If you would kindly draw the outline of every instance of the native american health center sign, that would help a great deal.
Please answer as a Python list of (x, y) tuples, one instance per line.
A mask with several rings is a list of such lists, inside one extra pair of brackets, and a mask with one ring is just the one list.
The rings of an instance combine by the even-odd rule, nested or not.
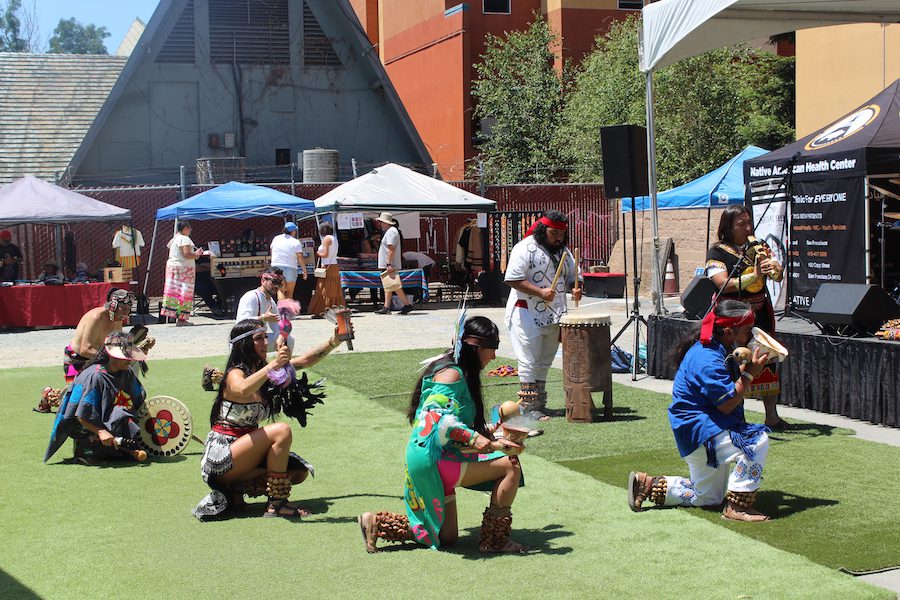
[[(785, 279), (780, 285), (769, 281), (769, 290), (777, 306), (783, 306), (788, 292), (794, 308), (808, 309), (822, 283), (865, 283), (865, 187), (864, 148), (829, 156), (794, 158), (781, 165), (746, 167), (745, 179), (749, 184), (749, 195), (757, 238), (768, 243), (790, 277), (790, 283)], [(791, 201), (787, 202), (789, 190)]]

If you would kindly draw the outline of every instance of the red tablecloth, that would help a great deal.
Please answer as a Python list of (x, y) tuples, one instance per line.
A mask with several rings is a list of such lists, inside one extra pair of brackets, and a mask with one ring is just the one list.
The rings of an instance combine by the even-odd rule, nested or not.
[(114, 287), (129, 289), (129, 284), (121, 283), (86, 283), (88, 284), (44, 285), (23, 285), (7, 287), (0, 287), (0, 326), (15, 327), (60, 326), (76, 326), (86, 311), (104, 304), (109, 288)]

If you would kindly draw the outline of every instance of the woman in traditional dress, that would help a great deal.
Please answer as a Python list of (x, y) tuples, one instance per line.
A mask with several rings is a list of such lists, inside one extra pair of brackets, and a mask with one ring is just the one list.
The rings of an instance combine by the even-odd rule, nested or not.
[[(244, 494), (269, 497), (265, 517), (302, 517), (308, 513), (295, 504), (288, 501), (292, 485), (301, 483), (313, 470), (311, 464), (290, 451), (292, 440), (291, 426), (284, 422), (272, 422), (260, 427), (260, 421), (276, 417), (285, 407), (281, 395), (284, 385), (272, 382), (270, 375), (289, 365), (296, 368), (313, 366), (340, 344), (336, 331), (330, 339), (319, 347), (293, 358), (287, 344), (279, 344), (275, 357), (267, 361), (268, 330), (258, 318), (239, 321), (232, 329), (230, 336), (231, 350), (217, 396), (211, 410), (210, 421), (211, 428), (201, 462), (201, 476), (213, 489), (192, 512), (198, 519), (204, 520), (220, 516), (229, 508), (241, 508)], [(297, 383), (305, 386), (305, 378)], [(305, 426), (305, 414), (300, 421)]]
[(337, 263), (338, 243), (331, 223), (323, 222), (319, 227), (321, 242), (316, 252), (320, 260), (321, 267), (325, 269), (325, 278), (317, 277), (315, 293), (311, 301), (308, 312), (314, 316), (318, 316), (331, 306), (343, 306), (344, 302), (340, 280), (340, 271)]
[[(768, 252), (756, 245), (749, 244), (753, 231), (751, 216), (743, 205), (731, 205), (722, 212), (717, 233), (718, 241), (707, 252), (706, 275), (722, 292), (720, 297), (748, 302), (755, 314), (755, 326), (770, 334), (775, 333), (775, 322), (773, 306), (765, 284), (766, 277), (779, 282), (783, 277), (783, 268)], [(748, 388), (746, 397), (762, 399), (766, 413), (765, 424), (777, 431), (789, 430), (791, 426), (777, 414), (777, 400), (780, 387), (775, 365), (771, 364)]]
[(490, 506), (484, 511), (479, 548), (483, 552), (525, 553), (526, 547), (509, 539), (512, 519), (510, 508), (521, 482), (521, 468), (516, 454), (521, 448), (493, 438), (492, 427), (485, 423), (480, 373), (493, 358), (499, 343), (499, 330), (488, 318), (477, 316), (467, 320), (456, 344), (458, 350), (445, 353), (429, 365), (412, 394), (408, 417), (413, 429), (406, 452), (405, 514), (382, 512), (361, 514), (358, 519), (367, 551), (375, 552), (378, 538), (393, 541), (414, 540), (433, 549), (454, 544), (458, 536), (457, 510), (454, 490), (458, 486), (469, 487), (487, 483), (491, 492)]
[(192, 227), (189, 221), (178, 221), (176, 225), (177, 233), (169, 243), (169, 257), (166, 263), (165, 280), (163, 295), (163, 305), (160, 311), (160, 315), (169, 318), (175, 318), (177, 326), (187, 325), (190, 314), (193, 308), (193, 304), (196, 269), (195, 263), (196, 259), (203, 255), (203, 249), (195, 247), (190, 237)]

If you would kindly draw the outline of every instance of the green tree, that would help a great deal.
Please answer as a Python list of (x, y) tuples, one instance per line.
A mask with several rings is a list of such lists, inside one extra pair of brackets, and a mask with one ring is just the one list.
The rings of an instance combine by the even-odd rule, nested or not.
[(74, 17), (70, 19), (61, 19), (49, 41), (50, 53), (71, 54), (108, 54), (103, 40), (111, 35), (105, 27), (97, 27), (93, 24), (83, 25), (77, 22)]
[(492, 121), (492, 126), (478, 146), (484, 166), (483, 179), (491, 183), (537, 182), (550, 180), (558, 163), (551, 145), (559, 121), (562, 102), (562, 81), (555, 69), (553, 49), (558, 43), (558, 38), (551, 30), (545, 19), (537, 15), (526, 31), (512, 31), (501, 37), (488, 34), (486, 38), (486, 49), (481, 62), (474, 66), (479, 76), (473, 84), (472, 94), (477, 100), (475, 116), (480, 119)]
[(21, 0), (8, 0), (5, 10), (0, 15), (0, 52), (27, 52), (29, 48), (28, 41), (21, 36), (21, 24), (18, 14), (21, 9)]
[[(654, 78), (657, 168), (659, 188), (664, 189), (689, 181), (716, 167), (750, 143), (772, 150), (793, 140), (793, 60), (741, 45), (712, 51), (674, 64), (657, 72)], [(561, 159), (573, 164), (573, 179), (596, 182), (602, 175), (599, 138), (599, 127), (627, 123), (645, 125), (645, 76), (638, 68), (637, 44), (638, 18), (632, 17), (612, 26), (607, 35), (597, 40), (595, 49), (585, 60), (574, 77), (573, 90), (565, 108), (556, 140)]]

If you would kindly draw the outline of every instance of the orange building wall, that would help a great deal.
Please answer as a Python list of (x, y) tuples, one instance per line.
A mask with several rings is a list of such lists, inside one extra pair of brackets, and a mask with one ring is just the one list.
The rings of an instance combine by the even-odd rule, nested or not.
[(469, 0), (467, 9), (445, 16), (445, 11), (461, 4), (459, 0), (350, 0), (368, 32), (374, 10), (378, 15), (379, 55), (406, 109), (445, 180), (465, 179), (467, 158), (477, 155), (472, 140), (474, 131), (471, 86), (476, 74), (474, 66), (485, 52), (485, 37), (488, 33), (503, 37), (507, 31), (524, 30), (532, 21), (535, 12), (546, 15), (555, 32), (561, 33), (563, 43), (557, 55), (576, 63), (592, 48), (595, 37), (605, 32), (614, 20), (623, 18), (632, 11), (617, 11), (617, 0), (512, 0), (512, 15), (484, 14), (482, 0)]
[(370, 41), (373, 45), (377, 45), (379, 41), (379, 9), (378, 11), (379, 0), (350, 0), (351, 6), (359, 19)]
[(796, 32), (796, 123), (797, 137), (801, 138), (832, 122), (875, 95), (900, 77), (900, 25), (854, 24), (803, 30)]
[(471, 127), (466, 116), (469, 101), (466, 82), (469, 66), (463, 61), (465, 41), (462, 12), (445, 19), (442, 8), (440, 16), (431, 18), (384, 41), (384, 62), (389, 76), (430, 154), (446, 180), (464, 179), (465, 159), (467, 148), (466, 136), (471, 137)]

